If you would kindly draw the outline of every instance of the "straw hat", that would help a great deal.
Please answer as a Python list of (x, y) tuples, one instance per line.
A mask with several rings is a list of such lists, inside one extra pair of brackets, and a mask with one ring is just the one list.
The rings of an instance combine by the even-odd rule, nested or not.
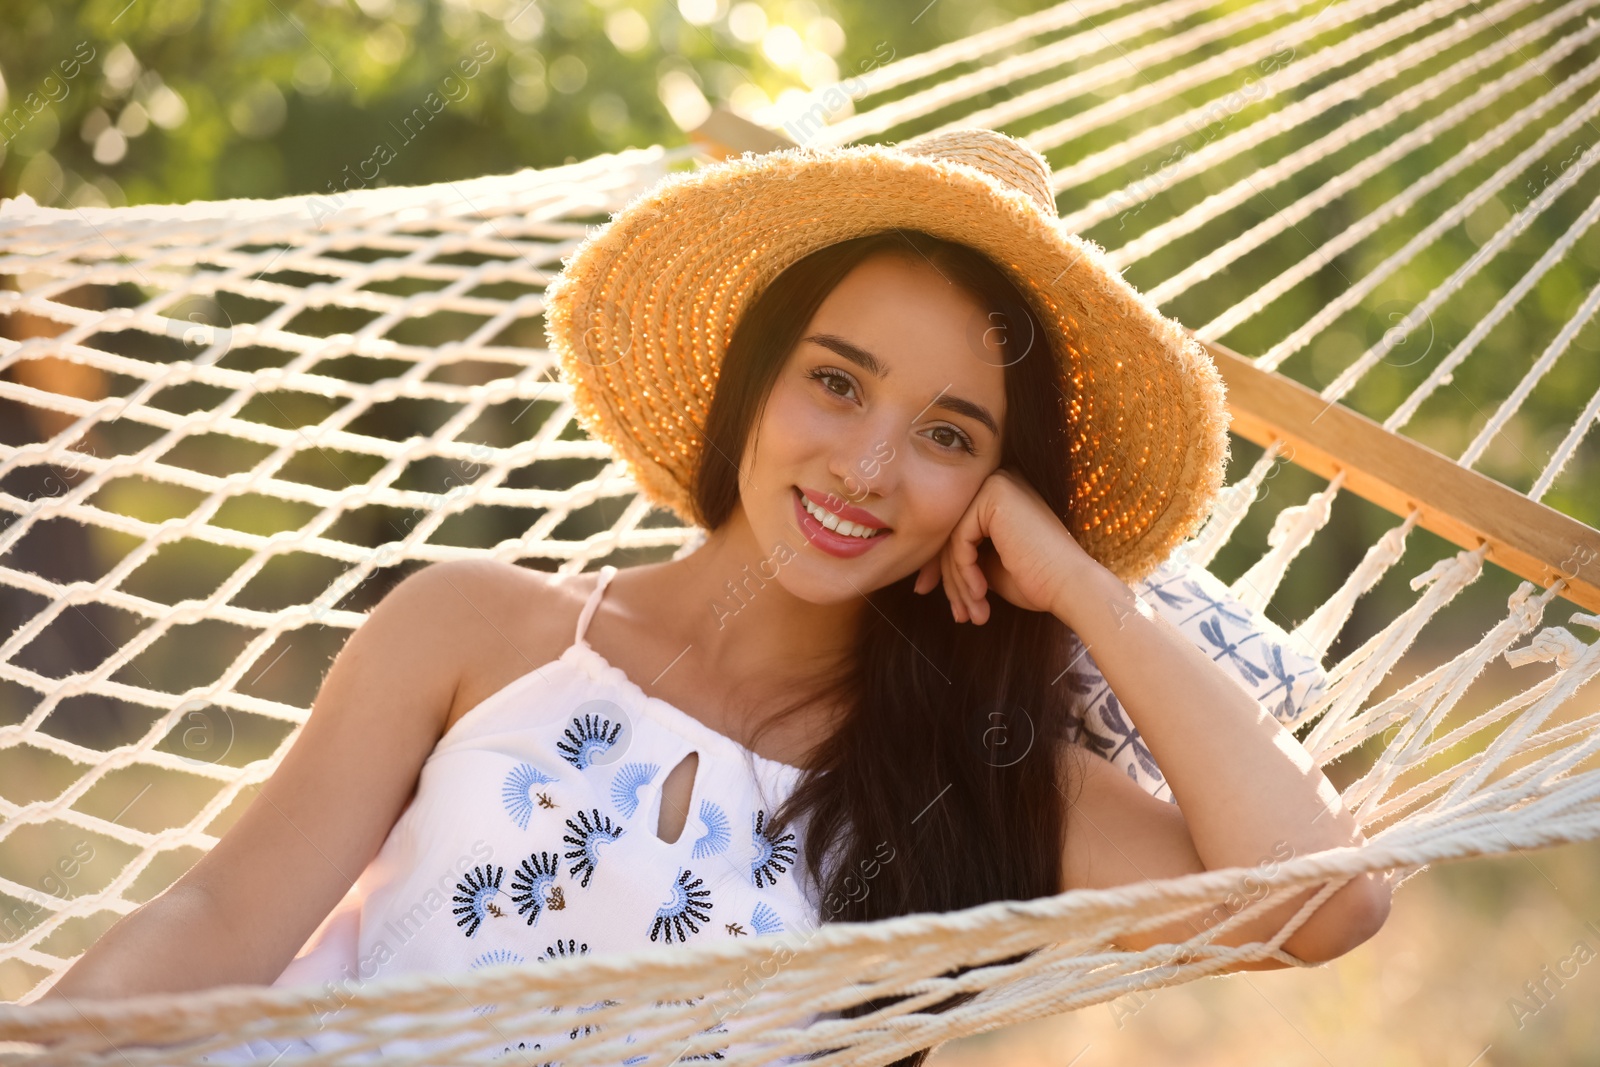
[(1091, 556), (1130, 583), (1148, 574), (1204, 521), (1221, 486), (1228, 446), (1223, 384), (1204, 346), (1159, 312), (1111, 267), (1099, 245), (1061, 230), (1045, 160), (1029, 146), (993, 130), (957, 129), (889, 145), (785, 149), (666, 175), (577, 247), (546, 292), (546, 330), (584, 429), (622, 457), (647, 499), (700, 526), (690, 490), (724, 353), (740, 315), (780, 272), (812, 251), (847, 239), (892, 228), (920, 230), (973, 247), (995, 261), (1030, 299), (1061, 369), (1072, 438), (1067, 457), (1075, 491), (1066, 527)]

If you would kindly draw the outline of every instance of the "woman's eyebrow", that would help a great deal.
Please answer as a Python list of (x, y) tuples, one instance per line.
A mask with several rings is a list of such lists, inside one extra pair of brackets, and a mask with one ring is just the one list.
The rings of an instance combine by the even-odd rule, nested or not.
[(853, 362), (880, 379), (887, 377), (888, 371), (874, 355), (849, 341), (836, 335), (820, 333), (807, 336), (805, 340), (829, 349), (844, 358)]
[[(837, 335), (821, 333), (808, 335), (804, 340), (821, 346), (856, 364), (879, 379), (888, 377), (889, 371), (872, 353)], [(967, 416), (985, 426), (992, 435), (999, 436), (997, 423), (986, 407), (963, 398), (947, 395), (942, 391), (928, 406)]]

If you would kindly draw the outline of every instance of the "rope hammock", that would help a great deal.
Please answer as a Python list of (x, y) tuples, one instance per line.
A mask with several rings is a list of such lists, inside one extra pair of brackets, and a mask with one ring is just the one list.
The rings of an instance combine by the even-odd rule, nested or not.
[[(1213, 0), (1075, 0), (849, 78), (757, 127), (718, 111), (686, 148), (653, 147), (480, 180), (264, 200), (58, 211), (15, 199), (2, 207), (0, 401), (23, 416), (0, 445), (0, 479), (40, 474), (25, 495), (0, 482), (0, 582), (21, 623), (0, 642), (1, 767), (49, 767), (52, 786), (33, 799), (0, 795), (0, 841), (45, 866), (89, 838), (115, 875), (50, 891), (0, 875), (9, 916), (0, 972), (28, 995), (0, 1009), (3, 1063), (189, 1063), (249, 1040), (344, 1034), (349, 1042), (303, 1062), (461, 1063), (513, 1051), (521, 1034), (553, 1031), (556, 1006), (586, 1005), (561, 1064), (668, 1063), (740, 1041), (730, 1064), (817, 1053), (816, 1063), (877, 1065), (940, 1042), (1269, 959), (1318, 904), (1356, 874), (1600, 837), (1600, 709), (1571, 698), (1600, 668), (1600, 645), (1567, 630), (1599, 626), (1600, 533), (1558, 508), (1596, 468), (1585, 436), (1600, 412), (1600, 389), (1586, 399), (1582, 332), (1598, 307), (1595, 237), (1600, 0), (1261, 1), (1211, 12)], [(341, 642), (364, 619), (375, 573), (482, 555), (573, 573), (620, 553), (686, 553), (695, 533), (648, 507), (606, 450), (582, 434), (543, 343), (541, 292), (582, 235), (666, 172), (727, 151), (887, 139), (968, 124), (1021, 135), (1051, 159), (1065, 227), (1097, 239), (1145, 292), (1210, 347), (1227, 381), (1236, 441), (1261, 446), (1184, 552), (1195, 566), (1247, 559), (1233, 595), (1266, 611), (1294, 561), (1328, 529), (1368, 544), (1292, 631), (1301, 646), (1337, 658), (1298, 735), (1323, 766), (1358, 749), (1376, 758), (1342, 790), (1369, 843), (1273, 863), (1031, 900), (645, 952), (352, 982), (341, 990), (241, 988), (70, 1005), (27, 1005), (71, 964), (87, 936), (169, 885), (274, 771), (308, 717), (317, 668), (272, 667), (294, 648)], [(1523, 579), (1509, 598), (1465, 596), (1472, 612), (1429, 635), (1455, 650), (1407, 677), (1394, 669), (1422, 631), (1486, 572)], [(122, 626), (105, 657), (48, 674), (37, 651), (99, 618)], [(1270, 941), (1221, 947), (1215, 936), (1318, 883), (1326, 886)], [(96, 748), (57, 726), (76, 710), (108, 707), (140, 722), (139, 733)], [(1363, 597), (1384, 580), (1402, 608), (1355, 648), (1338, 643)], [(1115, 938), (1224, 910), (1183, 943), (1121, 952)], [(163, 795), (164, 825), (122, 817), (129, 782)], [(1350, 327), (1373, 316), (1371, 296), (1404, 301), (1371, 344)], [(1446, 319), (1471, 325), (1454, 347), (1417, 354)], [(81, 573), (45, 575), (36, 563), (53, 546), (68, 549)], [(224, 750), (244, 735), (270, 754), (235, 766)], [(1547, 460), (1509, 465), (1549, 425)], [(1289, 463), (1320, 489), (1285, 501)], [(198, 647), (227, 662), (219, 676), (195, 677)], [(854, 1003), (899, 997), (868, 1016), (836, 1018)], [(978, 996), (949, 1011), (926, 1011), (963, 990)], [(1337, 360), (1326, 387), (1300, 384)]]

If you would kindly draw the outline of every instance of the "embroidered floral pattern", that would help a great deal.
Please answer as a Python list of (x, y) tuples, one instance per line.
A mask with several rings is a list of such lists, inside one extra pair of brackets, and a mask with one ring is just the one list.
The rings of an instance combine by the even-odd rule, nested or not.
[[(525, 957), (518, 953), (504, 949), (493, 949), (478, 956), (469, 964), (469, 969), (476, 969), (487, 967), (525, 962)], [(499, 1004), (475, 1005), (472, 1009), (475, 1014), (484, 1015), (490, 1014), (498, 1010)]]
[(719, 854), (727, 850), (731, 842), (730, 821), (721, 807), (712, 801), (703, 799), (700, 806), (699, 817), (706, 831), (698, 837), (693, 845), (691, 854), (693, 858), (699, 859)]
[(692, 871), (680, 867), (671, 888), (671, 894), (667, 902), (658, 909), (650, 933), (650, 941), (656, 941), (664, 935), (666, 941), (686, 941), (688, 933), (697, 933), (700, 928), (697, 924), (709, 922), (712, 904), (710, 891), (703, 886), (703, 879), (694, 877)]
[(457, 893), (451, 898), (457, 905), (452, 912), (458, 916), (457, 925), (465, 928), (466, 936), (470, 938), (476, 933), (481, 923), (491, 914), (490, 909), (494, 907), (494, 898), (499, 894), (504, 868), (496, 866), (479, 866), (472, 869), (456, 885)]
[(526, 762), (521, 762), (507, 774), (502, 789), (502, 801), (507, 812), (520, 829), (526, 829), (533, 809), (533, 787), (554, 782), (559, 779), (548, 775)]
[(551, 895), (557, 888), (554, 884), (559, 868), (559, 858), (557, 853), (542, 851), (524, 858), (513, 876), (511, 887), (514, 891), (512, 898), (519, 914), (527, 914), (527, 926), (535, 926)]
[(589, 953), (589, 947), (587, 943), (580, 943), (570, 938), (564, 941), (559, 939), (554, 943), (546, 948), (545, 952), (541, 958), (548, 960), (575, 957)]
[(778, 874), (786, 872), (796, 859), (795, 834), (789, 833), (777, 838), (772, 837), (764, 824), (768, 813), (764, 810), (758, 810), (753, 818), (752, 840), (756, 851), (750, 865), (752, 881), (757, 888), (761, 888), (764, 880), (768, 886), (776, 885)]
[(576, 823), (571, 817), (565, 821), (571, 833), (564, 835), (562, 840), (574, 847), (564, 853), (564, 858), (574, 862), (569, 872), (572, 877), (577, 878), (581, 872), (580, 886), (587, 888), (599, 862), (599, 846), (616, 840), (624, 833), (623, 828), (615, 825), (609, 817), (602, 816), (597, 808), (589, 812), (578, 811)]
[[(493, 1059), (503, 1058), (514, 1051), (522, 1051), (537, 1050), (541, 1049), (540, 1043), (535, 1042), (531, 1046), (524, 1041), (519, 1041), (514, 1048), (509, 1045), (505, 1046), (501, 1052), (496, 1054)], [(546, 1061), (536, 1067), (558, 1067), (550, 1061)], [(519, 1063), (532, 1065), (526, 1056), (520, 1058)]]
[(615, 745), (623, 724), (592, 714), (585, 714), (581, 719), (575, 716), (564, 732), (562, 740), (557, 742), (556, 747), (564, 758), (576, 768), (582, 770), (592, 765), (597, 757)]
[(621, 766), (612, 781), (611, 794), (613, 802), (624, 817), (631, 818), (636, 814), (641, 802), (639, 790), (653, 780), (660, 768), (658, 764), (630, 762)]
[(768, 934), (780, 932), (786, 927), (776, 912), (763, 901), (757, 901), (752, 912), (751, 927), (758, 934)]

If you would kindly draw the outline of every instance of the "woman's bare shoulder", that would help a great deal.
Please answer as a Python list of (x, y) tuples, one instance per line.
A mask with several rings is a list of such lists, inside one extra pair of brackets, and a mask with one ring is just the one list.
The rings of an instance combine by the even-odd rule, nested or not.
[(457, 687), (441, 729), (445, 730), (481, 700), (540, 665), (558, 658), (571, 642), (586, 594), (594, 579), (591, 574), (563, 577), (515, 564), (488, 559), (466, 559), (431, 564), (410, 575), (394, 593), (400, 595), (403, 624), (433, 631), (456, 665)]

